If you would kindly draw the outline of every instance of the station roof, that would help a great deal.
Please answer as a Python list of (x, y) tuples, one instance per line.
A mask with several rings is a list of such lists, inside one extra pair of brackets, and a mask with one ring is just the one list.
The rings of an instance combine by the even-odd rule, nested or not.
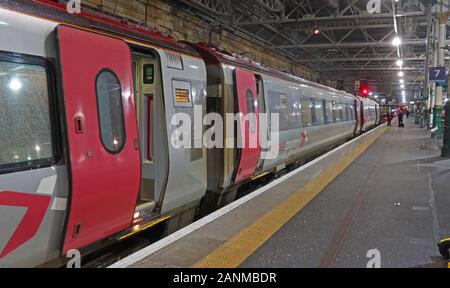
[[(336, 73), (336, 71), (352, 74), (368, 75), (388, 73), (391, 77), (389, 92), (394, 96), (401, 91), (399, 81), (394, 77), (401, 69), (414, 77), (406, 82), (406, 89), (419, 90), (424, 86), (416, 76), (425, 74), (427, 31), (427, 5), (437, 1), (423, 0), (396, 1), (388, 0), (380, 0), (380, 11), (368, 11), (368, 1), (340, 0), (170, 0), (189, 13), (201, 18), (219, 29), (224, 29), (256, 43), (262, 47), (302, 64), (319, 73)], [(398, 48), (391, 43), (398, 34), (402, 40), (402, 45)], [(401, 68), (395, 63), (401, 58), (404, 64)]]

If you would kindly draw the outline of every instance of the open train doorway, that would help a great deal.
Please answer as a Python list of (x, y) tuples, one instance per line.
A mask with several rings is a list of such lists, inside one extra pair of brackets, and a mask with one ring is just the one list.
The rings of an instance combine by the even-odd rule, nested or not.
[(145, 218), (158, 215), (162, 200), (167, 180), (168, 166), (168, 156), (165, 114), (163, 91), (163, 82), (159, 57), (156, 51), (143, 51), (134, 49), (132, 52), (132, 59), (134, 91), (141, 152), (141, 182), (136, 212), (139, 212), (141, 216)]

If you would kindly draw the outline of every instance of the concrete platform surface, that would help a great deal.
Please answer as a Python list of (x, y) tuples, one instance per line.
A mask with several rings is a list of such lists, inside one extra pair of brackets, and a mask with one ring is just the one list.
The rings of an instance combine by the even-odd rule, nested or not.
[(379, 251), (381, 267), (446, 267), (446, 263), (441, 259), (437, 247), (438, 239), (450, 236), (450, 160), (441, 159), (438, 145), (431, 140), (429, 132), (414, 125), (413, 121), (407, 121), (405, 129), (393, 127), (329, 185), (326, 189), (276, 234), (244, 262), (240, 267), (347, 267), (364, 268), (374, 256), (373, 249)]
[(276, 181), (267, 187), (205, 218), (117, 263), (111, 267), (149, 268), (154, 267), (232, 267), (255, 268), (316, 267), (348, 267), (365, 268), (379, 258), (381, 267), (446, 267), (446, 263), (439, 257), (437, 242), (441, 237), (450, 236), (450, 160), (441, 159), (438, 145), (430, 139), (428, 132), (407, 121), (405, 129), (380, 127), (341, 147)]

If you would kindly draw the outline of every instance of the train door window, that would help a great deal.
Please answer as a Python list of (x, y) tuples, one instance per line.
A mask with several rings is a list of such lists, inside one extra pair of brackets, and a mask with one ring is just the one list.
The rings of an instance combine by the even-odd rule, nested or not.
[(266, 111), (263, 87), (263, 81), (261, 76), (257, 75), (256, 74), (257, 88), (258, 110), (259, 113), (266, 113)]
[(312, 118), (311, 99), (309, 98), (302, 98), (304, 97), (300, 98), (301, 109), (301, 113), (302, 123), (303, 127), (308, 127), (312, 125)]
[(327, 124), (332, 123), (334, 122), (333, 115), (333, 105), (331, 101), (323, 100), (324, 110), (325, 121)]
[(107, 151), (114, 154), (119, 153), (125, 144), (125, 132), (122, 99), (122, 91), (120, 82), (114, 72), (108, 69), (104, 69), (97, 75), (96, 85), (97, 103), (99, 116), (100, 130), (100, 134), (103, 145)]
[(11, 169), (19, 169), (42, 165), (49, 165), (52, 161), (54, 157), (54, 149), (51, 122), (51, 118), (49, 88), (49, 78), (45, 62), (33, 58), (28, 65), (24, 63), (25, 58), (14, 59), (0, 55), (0, 173), (11, 171)]
[(316, 125), (323, 125), (325, 122), (325, 117), (324, 112), (323, 101), (320, 99), (315, 99), (313, 104), (314, 106), (316, 118)]

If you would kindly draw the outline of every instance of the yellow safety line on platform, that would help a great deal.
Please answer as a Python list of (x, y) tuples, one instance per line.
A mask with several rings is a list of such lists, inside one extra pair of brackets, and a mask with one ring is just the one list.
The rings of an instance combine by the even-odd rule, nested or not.
[(325, 170), (318, 176), (312, 180), (279, 205), (267, 213), (210, 254), (195, 264), (193, 268), (234, 268), (240, 265), (251, 255), (268, 240), (292, 218), (322, 191), (356, 159), (383, 134), (388, 130), (388, 127), (383, 127), (372, 135), (366, 140), (357, 146), (347, 155), (336, 164), (331, 166)]

